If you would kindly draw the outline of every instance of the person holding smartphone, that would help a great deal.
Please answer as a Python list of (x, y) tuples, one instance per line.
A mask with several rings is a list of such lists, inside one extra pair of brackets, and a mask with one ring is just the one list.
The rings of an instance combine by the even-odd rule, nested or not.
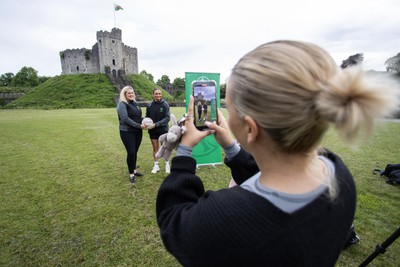
[[(354, 218), (356, 205), (356, 190), (352, 175), (338, 155), (319, 146), (330, 125), (336, 126), (345, 140), (350, 143), (366, 130), (372, 130), (374, 119), (396, 110), (399, 103), (398, 84), (379, 76), (370, 77), (360, 69), (341, 69), (327, 52), (314, 44), (295, 41), (276, 41), (261, 45), (243, 56), (235, 65), (227, 83), (225, 100), (229, 116), (227, 122), (219, 110), (217, 123), (205, 122), (210, 130), (202, 131), (196, 128), (194, 122), (194, 99), (192, 95), (185, 123), (186, 132), (182, 137), (171, 165), (171, 174), (167, 176), (159, 188), (156, 204), (156, 214), (162, 240), (167, 250), (184, 266), (334, 266), (348, 238), (349, 230)], [(232, 176), (238, 186), (216, 190), (205, 191), (202, 180), (196, 174), (196, 160), (191, 156), (193, 147), (211, 133), (224, 150), (226, 165), (230, 168)]]
[[(151, 173), (156, 174), (160, 169), (158, 160), (155, 156), (160, 146), (158, 139), (160, 136), (168, 132), (169, 127), (168, 126), (170, 119), (170, 108), (168, 103), (162, 97), (162, 92), (158, 87), (153, 90), (153, 101), (149, 103), (146, 108), (146, 117), (153, 119), (153, 125), (148, 127), (148, 131), (150, 138), (153, 150), (153, 156), (154, 164)], [(170, 168), (169, 161), (165, 161), (165, 169), (166, 173), (170, 173)]]

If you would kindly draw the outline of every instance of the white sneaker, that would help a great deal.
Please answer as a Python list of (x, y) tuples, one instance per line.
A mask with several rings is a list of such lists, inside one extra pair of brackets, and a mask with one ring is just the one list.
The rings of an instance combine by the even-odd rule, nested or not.
[(170, 167), (169, 163), (166, 163), (165, 168), (166, 173), (169, 174), (170, 172)]
[(160, 170), (159, 165), (154, 165), (152, 170), (151, 173), (155, 174), (156, 173)]

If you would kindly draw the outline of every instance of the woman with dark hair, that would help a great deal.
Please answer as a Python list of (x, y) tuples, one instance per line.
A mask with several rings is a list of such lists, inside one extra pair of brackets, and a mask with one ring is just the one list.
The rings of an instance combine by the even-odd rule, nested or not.
[[(170, 108), (168, 103), (162, 97), (162, 92), (158, 87), (153, 90), (153, 101), (148, 104), (146, 110), (146, 117), (153, 119), (153, 125), (149, 126), (148, 130), (153, 150), (153, 155), (154, 165), (151, 173), (157, 173), (160, 169), (159, 165), (158, 160), (155, 156), (159, 149), (160, 145), (158, 139), (160, 136), (168, 132), (168, 124), (170, 120)], [(170, 173), (170, 168), (169, 161), (165, 161), (165, 169), (166, 173)]]

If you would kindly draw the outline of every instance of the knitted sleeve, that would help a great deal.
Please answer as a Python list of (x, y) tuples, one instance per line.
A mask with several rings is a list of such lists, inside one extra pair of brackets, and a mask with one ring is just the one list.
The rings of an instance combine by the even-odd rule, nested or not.
[(227, 166), (231, 169), (231, 173), (232, 177), (238, 185), (242, 184), (246, 180), (251, 177), (259, 171), (259, 169), (252, 155), (246, 151), (241, 148), (240, 152), (235, 156), (231, 159), (225, 159), (224, 161)]

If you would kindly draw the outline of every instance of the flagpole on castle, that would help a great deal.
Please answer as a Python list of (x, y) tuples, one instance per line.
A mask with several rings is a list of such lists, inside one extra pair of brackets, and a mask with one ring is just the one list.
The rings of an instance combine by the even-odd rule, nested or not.
[(121, 6), (114, 3), (114, 26), (116, 29), (116, 17), (115, 13), (116, 11), (123, 10), (123, 8)]
[(114, 9), (114, 28), (116, 28), (116, 21), (115, 8)]

